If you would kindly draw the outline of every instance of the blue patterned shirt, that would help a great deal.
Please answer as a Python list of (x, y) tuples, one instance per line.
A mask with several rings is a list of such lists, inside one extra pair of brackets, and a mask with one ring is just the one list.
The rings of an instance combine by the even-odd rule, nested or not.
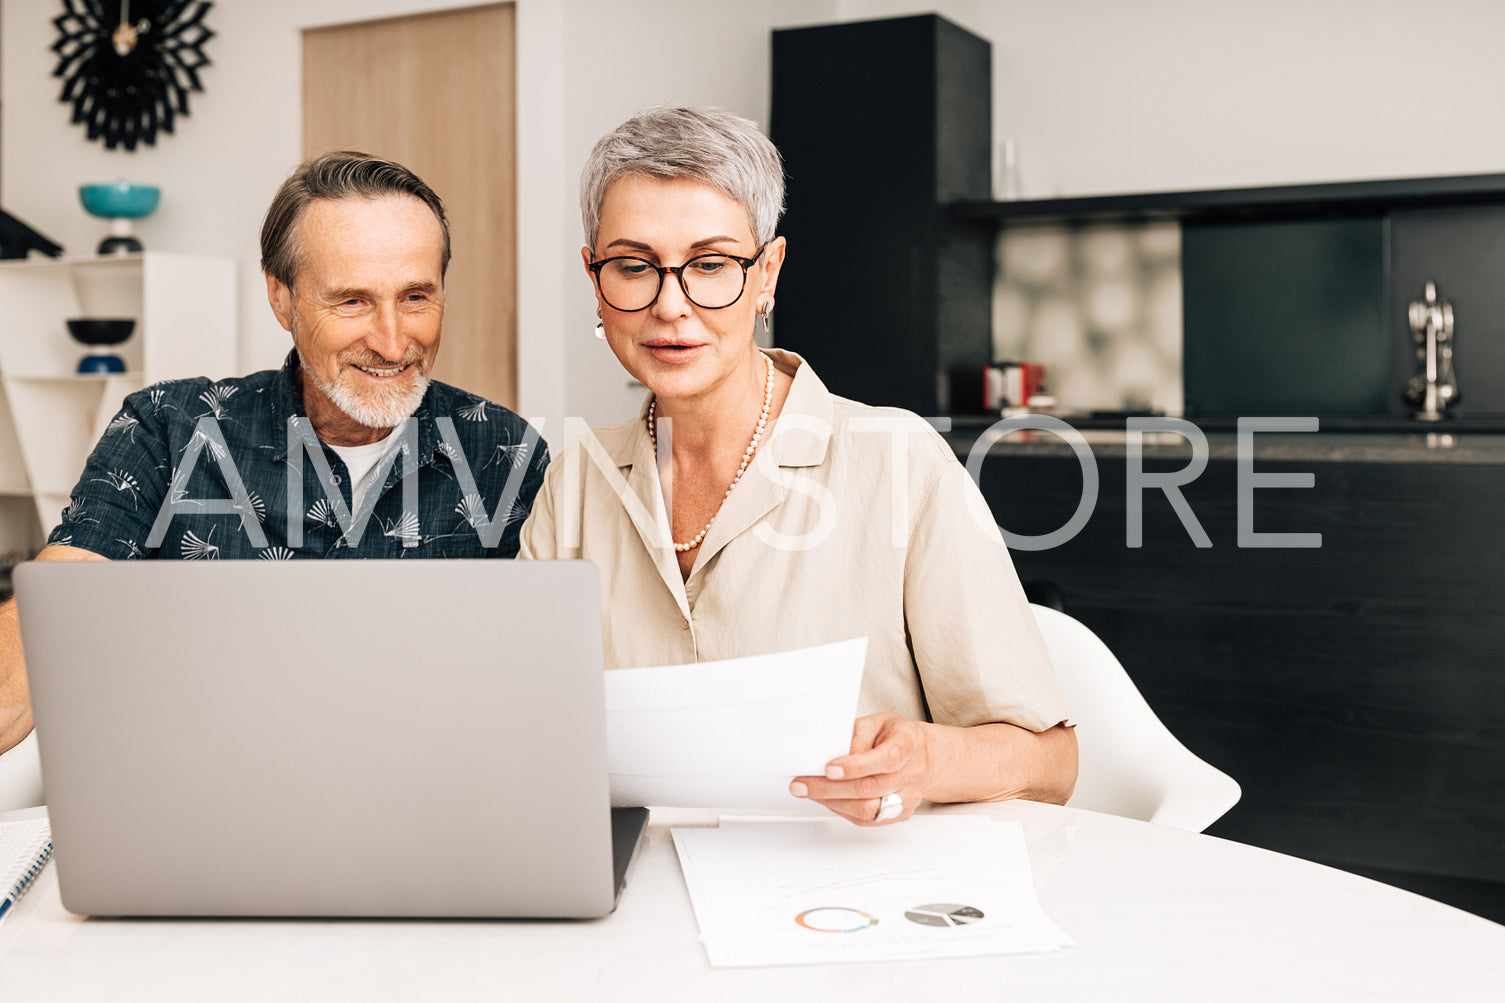
[(414, 417), (398, 426), (360, 510), (351, 512), (351, 479), (342, 458), (315, 437), (295, 381), (295, 351), (281, 369), (216, 382), (201, 378), (163, 382), (129, 395), (93, 450), (49, 543), (78, 547), (111, 559), (471, 558), (515, 556), (522, 523), (539, 488), (548, 458), (547, 447), (524, 420), (506, 409), (448, 385), (432, 381)]

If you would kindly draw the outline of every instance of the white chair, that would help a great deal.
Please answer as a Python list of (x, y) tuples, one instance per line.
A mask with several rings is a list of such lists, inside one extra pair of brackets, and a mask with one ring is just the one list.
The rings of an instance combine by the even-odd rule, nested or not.
[(1177, 740), (1155, 714), (1113, 653), (1089, 628), (1066, 614), (1044, 606), (1032, 605), (1058, 679), (1069, 701), (1077, 732), (1080, 762), (1079, 775), (1070, 806), (1151, 822), (1199, 833), (1229, 810), (1242, 796), (1237, 782), (1196, 756)]
[(0, 814), (17, 809), (39, 806), (45, 803), (40, 762), (35, 728), (21, 743), (0, 755)]

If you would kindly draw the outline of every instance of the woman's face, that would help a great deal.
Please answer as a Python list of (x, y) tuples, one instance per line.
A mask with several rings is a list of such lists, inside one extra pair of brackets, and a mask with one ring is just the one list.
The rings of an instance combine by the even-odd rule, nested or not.
[[(626, 370), (663, 400), (692, 400), (708, 396), (755, 361), (753, 336), (757, 309), (772, 299), (784, 251), (784, 238), (773, 239), (749, 271), (741, 297), (728, 307), (710, 310), (691, 303), (672, 273), (664, 276), (657, 300), (647, 308), (632, 313), (614, 309), (596, 292), (608, 344)], [(692, 180), (626, 176), (611, 185), (603, 201), (596, 247), (581, 249), (585, 263), (623, 255), (639, 257), (658, 266), (678, 266), (699, 255), (720, 253), (750, 258), (758, 251), (746, 211), (740, 204), (711, 187)]]

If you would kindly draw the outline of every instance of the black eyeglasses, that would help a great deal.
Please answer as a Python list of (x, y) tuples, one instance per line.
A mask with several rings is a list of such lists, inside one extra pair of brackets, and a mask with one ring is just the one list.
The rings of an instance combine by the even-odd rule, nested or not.
[(623, 312), (637, 312), (652, 306), (660, 295), (665, 274), (674, 273), (687, 299), (695, 305), (705, 309), (722, 309), (730, 306), (739, 300), (745, 289), (748, 270), (761, 256), (767, 245), (762, 245), (751, 258), (719, 253), (698, 255), (677, 266), (659, 266), (637, 256), (619, 256), (592, 262), (588, 266), (594, 275), (603, 300), (614, 309)]

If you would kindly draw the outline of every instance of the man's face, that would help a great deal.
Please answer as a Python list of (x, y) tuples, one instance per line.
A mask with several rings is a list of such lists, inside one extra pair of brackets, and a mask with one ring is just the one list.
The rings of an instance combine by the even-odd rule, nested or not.
[(292, 289), (267, 275), (268, 297), (281, 325), (291, 333), (302, 364), (304, 406), (320, 438), (337, 445), (355, 445), (373, 441), (418, 409), (439, 344), (443, 310), (442, 263), (443, 232), (430, 207), (412, 196), (396, 195), (369, 199), (315, 200), (305, 210), (296, 228), (299, 268)]

